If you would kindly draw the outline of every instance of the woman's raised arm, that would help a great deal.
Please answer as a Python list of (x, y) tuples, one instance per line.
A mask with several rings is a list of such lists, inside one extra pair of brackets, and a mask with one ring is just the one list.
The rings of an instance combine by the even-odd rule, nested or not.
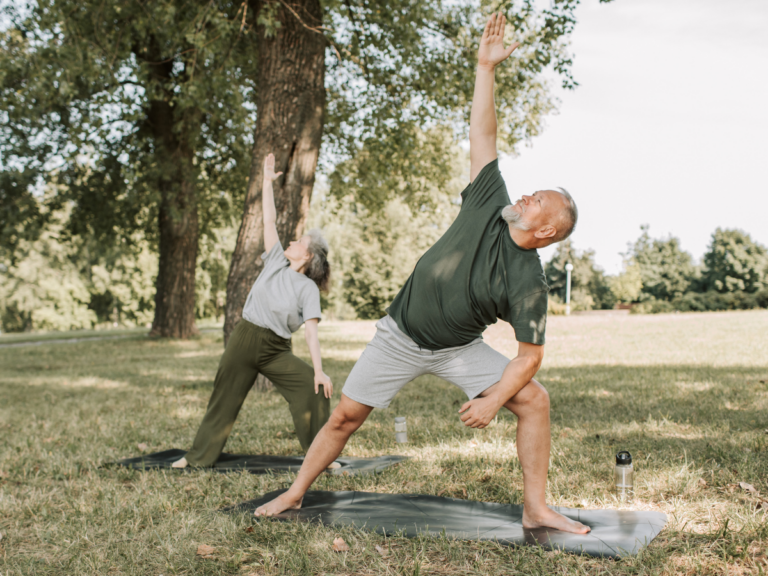
[(279, 240), (278, 233), (276, 227), (276, 211), (273, 190), (273, 181), (283, 174), (281, 172), (275, 173), (275, 156), (271, 153), (265, 158), (262, 197), (262, 204), (265, 252), (269, 252)]

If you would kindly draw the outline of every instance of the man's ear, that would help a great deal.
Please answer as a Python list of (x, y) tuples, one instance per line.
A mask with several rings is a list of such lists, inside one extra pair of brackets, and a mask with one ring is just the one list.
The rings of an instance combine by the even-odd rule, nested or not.
[(557, 233), (556, 228), (549, 224), (548, 224), (539, 228), (534, 234), (535, 237), (541, 239), (545, 239), (553, 237)]

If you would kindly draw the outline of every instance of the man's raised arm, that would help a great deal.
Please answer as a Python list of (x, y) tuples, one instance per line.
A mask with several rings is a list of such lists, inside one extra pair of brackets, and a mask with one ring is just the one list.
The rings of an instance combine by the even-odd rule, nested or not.
[(495, 67), (507, 58), (520, 45), (516, 41), (508, 48), (504, 48), (503, 39), (506, 19), (503, 15), (493, 13), (487, 23), (479, 46), (477, 71), (470, 120), (470, 155), (471, 165), (470, 182), (474, 180), (485, 165), (497, 158), (496, 142), (497, 130), (494, 96), (494, 83)]

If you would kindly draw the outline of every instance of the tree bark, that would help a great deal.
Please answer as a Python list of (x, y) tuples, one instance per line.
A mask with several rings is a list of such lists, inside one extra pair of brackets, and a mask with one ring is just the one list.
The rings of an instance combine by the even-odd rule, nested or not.
[[(273, 37), (267, 38), (264, 27), (258, 26), (258, 74), (257, 117), (251, 167), (243, 215), (228, 277), (224, 337), (225, 343), (241, 315), (247, 295), (263, 267), (261, 256), (264, 249), (262, 221), (261, 190), (264, 158), (271, 152), (276, 156), (276, 170), (285, 173), (274, 185), (278, 234), (284, 246), (303, 232), (314, 182), (323, 129), (325, 102), (325, 38), (317, 28), (322, 23), (322, 11), (319, 0), (292, 0), (291, 4), (280, 3), (277, 14), (280, 25)], [(257, 17), (267, 4), (262, 0), (249, 0), (249, 12)]]
[[(159, 267), (156, 281), (155, 312), (150, 336), (188, 338), (199, 334), (195, 324), (195, 274), (199, 235), (198, 211), (195, 192), (196, 171), (193, 163), (194, 151), (186, 141), (184, 131), (178, 126), (192, 118), (179, 118), (168, 93), (165, 99), (150, 100), (146, 128), (152, 134), (157, 154), (156, 168), (159, 172), (157, 184), (161, 197), (158, 214), (159, 238)], [(151, 56), (150, 63), (152, 74), (162, 79), (171, 77), (173, 62), (163, 58), (157, 53)], [(195, 112), (187, 110), (185, 114), (189, 115)]]

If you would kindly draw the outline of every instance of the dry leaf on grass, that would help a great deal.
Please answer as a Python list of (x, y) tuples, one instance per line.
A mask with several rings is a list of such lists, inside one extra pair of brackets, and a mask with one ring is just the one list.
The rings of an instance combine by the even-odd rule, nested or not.
[(196, 554), (204, 558), (209, 558), (213, 556), (215, 552), (215, 547), (210, 546), (202, 544), (198, 546)]
[(477, 441), (473, 439), (469, 443), (469, 447), (471, 448), (475, 448), (479, 445)]
[(739, 482), (739, 487), (748, 492), (752, 494), (757, 494), (758, 492), (754, 487), (754, 486), (745, 482)]
[(148, 449), (148, 445), (145, 443), (138, 443), (137, 445), (138, 449), (142, 451), (146, 451)]
[(350, 549), (346, 542), (340, 537), (338, 537), (333, 540), (332, 549), (336, 552), (345, 552), (350, 550)]
[(382, 547), (376, 544), (375, 548), (376, 550), (382, 558), (386, 558), (388, 556), (388, 552), (387, 548)]
[(703, 487), (705, 487), (707, 486), (707, 482), (702, 478), (701, 477), (698, 481), (698, 484)]
[(437, 494), (438, 497), (443, 496), (447, 491), (447, 489), (443, 488), (445, 489), (440, 490)]
[(253, 526), (250, 526), (245, 529), (246, 534), (247, 533), (252, 533), (254, 530)]

